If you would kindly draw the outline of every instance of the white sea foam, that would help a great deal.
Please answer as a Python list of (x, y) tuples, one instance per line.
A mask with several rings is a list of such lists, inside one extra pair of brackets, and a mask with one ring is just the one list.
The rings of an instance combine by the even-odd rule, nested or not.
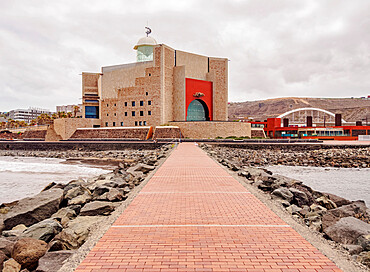
[(66, 183), (73, 179), (82, 178), (87, 178), (110, 172), (109, 170), (105, 170), (98, 168), (89, 167), (86, 165), (79, 165), (61, 164), (65, 160), (52, 158), (17, 157), (0, 157), (0, 203), (8, 202), (37, 194), (50, 182)]

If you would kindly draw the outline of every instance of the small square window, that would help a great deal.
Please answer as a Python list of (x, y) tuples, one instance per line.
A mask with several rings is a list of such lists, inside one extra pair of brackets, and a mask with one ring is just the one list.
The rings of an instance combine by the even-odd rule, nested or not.
[(108, 122), (107, 123), (106, 121), (105, 126), (108, 127)]
[(135, 111), (132, 111), (132, 116), (135, 116)]
[(107, 115), (108, 116), (109, 116), (108, 112)]
[(109, 105), (110, 104), (107, 104), (107, 108)]
[(135, 106), (135, 101), (132, 101), (132, 106)]
[(115, 126), (115, 122), (113, 122), (113, 126)]
[(122, 125), (120, 126), (123, 126), (123, 122), (119, 123)]
[(151, 76), (151, 73), (147, 74), (150, 76)]
[(143, 121), (144, 126), (146, 126), (147, 122), (146, 124), (146, 121)]
[(138, 124), (137, 120), (136, 122), (135, 120), (135, 126), (139, 125)]
[(151, 111), (148, 111), (148, 115), (151, 115)]
[(116, 113), (114, 113), (114, 116), (116, 116)]
[(116, 106), (116, 103), (113, 105)]
[(128, 116), (128, 113), (126, 111), (124, 115), (127, 116)]
[(142, 111), (140, 111), (140, 116), (144, 116), (144, 112)]
[(152, 101), (148, 101), (148, 105), (151, 105)]
[(148, 96), (148, 92), (146, 92), (146, 96)]
[(144, 101), (140, 101), (140, 106), (144, 106)]
[(142, 126), (142, 121), (139, 121), (139, 126)]
[(129, 104), (126, 102), (123, 104), (126, 106)]

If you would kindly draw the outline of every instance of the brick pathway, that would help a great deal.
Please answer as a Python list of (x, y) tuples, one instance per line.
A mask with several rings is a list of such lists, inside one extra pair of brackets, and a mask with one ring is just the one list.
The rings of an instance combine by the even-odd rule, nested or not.
[(264, 205), (202, 151), (192, 143), (182, 143), (158, 170), (148, 183), (92, 250), (76, 270), (80, 272), (149, 271), (222, 271), (286, 272), (341, 271), (328, 259)]

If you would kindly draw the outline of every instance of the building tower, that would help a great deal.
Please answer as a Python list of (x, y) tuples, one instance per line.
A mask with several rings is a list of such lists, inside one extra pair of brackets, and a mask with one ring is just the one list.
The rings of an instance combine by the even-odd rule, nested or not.
[(151, 34), (151, 30), (149, 27), (145, 27), (146, 29), (146, 36), (139, 39), (138, 43), (134, 46), (134, 49), (137, 50), (137, 62), (152, 61), (153, 61), (153, 49), (156, 44), (157, 46), (157, 43), (155, 39), (151, 37), (149, 37), (150, 32)]

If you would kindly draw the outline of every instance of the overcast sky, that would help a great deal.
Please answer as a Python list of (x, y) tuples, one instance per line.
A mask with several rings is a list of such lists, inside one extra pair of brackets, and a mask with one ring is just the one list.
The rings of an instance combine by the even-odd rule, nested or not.
[(160, 0), (141, 1), (61, 0), (56, 1), (28, 0), (0, 0), (0, 112), (18, 108), (39, 107), (54, 110), (56, 105), (81, 103), (81, 72), (100, 72), (100, 66), (135, 62), (135, 52), (133, 48), (138, 39), (144, 35), (144, 27), (148, 22), (153, 31), (152, 36), (160, 43), (166, 44), (175, 49), (212, 56), (229, 58), (229, 101), (258, 100), (286, 96), (323, 97), (339, 97), (364, 96), (370, 94), (370, 0), (249, 0), (169, 1)]

